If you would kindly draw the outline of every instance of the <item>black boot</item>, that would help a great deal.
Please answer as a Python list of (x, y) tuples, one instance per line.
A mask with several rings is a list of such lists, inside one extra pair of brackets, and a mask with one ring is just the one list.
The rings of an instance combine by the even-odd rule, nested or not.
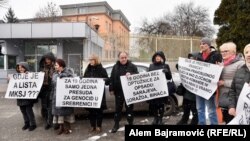
[(35, 130), (37, 126), (36, 125), (32, 125), (29, 127), (29, 131), (31, 131)]
[(158, 121), (158, 117), (155, 116), (153, 120), (152, 125), (157, 125)]
[(134, 120), (132, 115), (128, 115), (127, 118), (128, 123), (129, 125), (133, 125), (133, 120)]
[(198, 115), (197, 114), (193, 114), (193, 117), (191, 121), (190, 125), (198, 125)]
[(22, 128), (22, 130), (25, 130), (29, 128), (30, 127), (29, 122), (25, 122), (25, 124)]
[(120, 122), (116, 121), (114, 127), (112, 128), (111, 133), (116, 133), (119, 128), (119, 123)]
[(53, 125), (47, 124), (46, 123), (45, 130), (46, 130), (50, 129), (52, 126)]
[(163, 117), (158, 117), (158, 120), (157, 125), (163, 125), (162, 118)]

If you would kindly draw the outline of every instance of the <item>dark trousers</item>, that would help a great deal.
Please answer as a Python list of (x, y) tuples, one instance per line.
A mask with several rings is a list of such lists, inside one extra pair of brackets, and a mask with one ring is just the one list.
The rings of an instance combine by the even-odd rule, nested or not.
[(37, 125), (36, 124), (34, 113), (32, 108), (33, 106), (33, 104), (30, 105), (20, 106), (20, 109), (22, 113), (25, 124), (27, 124), (31, 126)]
[(153, 116), (156, 117), (162, 118), (164, 114), (164, 104), (162, 103), (157, 103), (153, 102), (155, 103), (150, 103), (150, 105), (152, 112)]
[[(114, 121), (117, 122), (119, 122), (121, 120), (123, 105), (125, 101), (124, 96), (122, 92), (118, 93), (115, 93), (115, 109), (116, 107), (115, 112)], [(134, 116), (133, 113), (133, 106), (134, 108), (133, 104), (129, 105), (128, 106), (125, 102), (126, 113), (127, 117), (127, 120), (130, 124), (133, 123)]]
[(47, 124), (52, 125), (53, 116), (52, 115), (52, 100), (50, 100), (50, 95), (51, 91), (50, 86), (43, 86), (40, 92), (39, 97), (41, 100), (41, 107), (42, 107), (41, 111), (42, 115), (45, 119)]
[(222, 109), (223, 119), (224, 120), (226, 124), (230, 122), (234, 117), (234, 116), (228, 114), (228, 109)]
[(190, 112), (191, 111), (192, 111), (193, 117), (191, 121), (191, 124), (197, 125), (198, 123), (198, 113), (196, 107), (196, 101), (192, 101), (187, 99), (184, 99), (183, 102), (183, 111), (184, 113), (181, 120), (182, 120), (183, 123), (187, 123), (189, 118)]
[(97, 127), (101, 127), (102, 126), (103, 116), (103, 110), (99, 108), (99, 109), (92, 108), (90, 109), (89, 110), (89, 116), (91, 127), (95, 127), (93, 128)]

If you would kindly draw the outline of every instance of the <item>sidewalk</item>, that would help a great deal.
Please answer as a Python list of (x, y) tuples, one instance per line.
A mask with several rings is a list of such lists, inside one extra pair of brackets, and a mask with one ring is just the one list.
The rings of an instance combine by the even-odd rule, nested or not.
[(7, 82), (0, 82), (0, 94), (5, 94), (8, 86)]

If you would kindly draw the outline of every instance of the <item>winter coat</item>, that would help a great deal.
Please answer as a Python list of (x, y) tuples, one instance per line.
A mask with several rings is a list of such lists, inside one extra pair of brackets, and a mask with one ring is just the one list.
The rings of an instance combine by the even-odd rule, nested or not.
[[(103, 78), (105, 82), (105, 85), (108, 85), (109, 84), (109, 80), (108, 75), (106, 71), (103, 67), (102, 64), (99, 64), (95, 66), (92, 66), (89, 64), (86, 69), (84, 75), (85, 78)], [(106, 100), (105, 89), (103, 93), (102, 92), (103, 96), (103, 97), (101, 105), (101, 109), (107, 109)]]
[(234, 77), (228, 94), (229, 96), (229, 104), (228, 109), (232, 108), (236, 108), (237, 102), (240, 94), (245, 83), (249, 83), (250, 81), (250, 72), (246, 65), (244, 65), (239, 69), (237, 70)]
[[(149, 71), (152, 71), (162, 69), (166, 69), (165, 75), (167, 80), (173, 79), (172, 78), (172, 76), (170, 68), (168, 64), (165, 64), (165, 60), (166, 60), (164, 53), (160, 51), (159, 51), (155, 53), (152, 58), (152, 64), (150, 64), (149, 69)], [(149, 101), (150, 104), (157, 104), (162, 103), (166, 101), (166, 97), (160, 97), (162, 98), (157, 98)], [(157, 55), (161, 56), (161, 57), (163, 60), (163, 62), (155, 62), (155, 59)]]
[(121, 83), (120, 76), (123, 76), (127, 74), (125, 73), (137, 74), (138, 72), (136, 65), (134, 65), (131, 61), (127, 60), (129, 61), (124, 65), (120, 64), (120, 63), (118, 60), (116, 63), (113, 67), (111, 74), (110, 80), (110, 84), (109, 89), (110, 91), (114, 91), (115, 94), (118, 93), (122, 92), (122, 87)]
[(209, 63), (214, 64), (216, 64), (218, 62), (222, 62), (222, 57), (220, 53), (219, 52), (212, 49), (212, 50), (207, 58), (204, 60), (202, 56), (202, 52), (199, 52), (197, 56), (198, 57), (194, 59), (196, 60)]
[[(19, 106), (23, 106), (32, 105), (36, 102), (38, 101), (35, 99), (17, 99), (17, 105)], [(25, 69), (27, 74), (29, 70), (29, 66), (27, 62), (19, 62), (16, 66), (17, 69), (19, 65), (23, 66)], [(18, 70), (16, 71), (19, 73), (20, 73)]]
[[(45, 73), (44, 78), (44, 80), (43, 85), (47, 86), (51, 86), (51, 82), (53, 74), (55, 71), (54, 67), (56, 58), (55, 57), (53, 54), (53, 53), (50, 52), (46, 54), (42, 56), (42, 57), (39, 63), (39, 71), (41, 71)], [(50, 64), (52, 65), (46, 65), (45, 61), (45, 57), (46, 58), (50, 59), (52, 63)]]
[(59, 74), (58, 72), (54, 72), (52, 79), (52, 89), (51, 93), (50, 98), (52, 98), (52, 114), (58, 116), (66, 116), (70, 115), (74, 112), (74, 108), (70, 107), (56, 107), (56, 90), (57, 78), (60, 77), (58, 78), (69, 77), (73, 77), (73, 75), (72, 71), (69, 70), (71, 69), (66, 68)]
[(238, 55), (233, 61), (229, 64), (225, 66), (224, 67), (221, 74), (220, 80), (222, 80), (224, 81), (224, 85), (219, 87), (219, 107), (227, 108), (229, 105), (229, 100), (228, 93), (230, 89), (232, 82), (234, 76), (236, 71), (244, 65), (245, 63), (244, 59)]

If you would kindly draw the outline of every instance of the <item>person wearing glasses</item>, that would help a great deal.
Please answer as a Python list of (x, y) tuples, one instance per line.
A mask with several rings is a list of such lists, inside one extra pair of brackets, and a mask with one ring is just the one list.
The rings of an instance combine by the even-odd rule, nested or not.
[[(196, 106), (198, 113), (198, 125), (206, 125), (206, 118), (205, 116), (206, 106), (208, 110), (208, 114), (211, 126), (212, 125), (216, 125), (218, 124), (218, 120), (216, 111), (215, 94), (215, 92), (208, 100), (204, 98), (197, 95), (196, 96)], [(200, 44), (200, 51), (197, 56), (197, 61), (208, 62), (206, 63), (216, 64), (222, 62), (222, 58), (221, 54), (217, 51), (215, 49), (212, 45), (211, 47), (211, 41), (209, 38), (205, 37), (201, 39)]]
[(223, 60), (223, 62), (222, 64), (224, 67), (222, 71), (220, 79), (218, 83), (219, 89), (219, 101), (218, 106), (221, 107), (223, 116), (223, 120), (224, 120), (226, 124), (230, 122), (234, 117), (235, 116), (229, 115), (228, 111), (229, 101), (228, 93), (230, 89), (235, 72), (245, 64), (243, 56), (236, 54), (236, 44), (232, 42), (228, 42), (223, 44), (220, 47), (220, 52), (222, 56)]

